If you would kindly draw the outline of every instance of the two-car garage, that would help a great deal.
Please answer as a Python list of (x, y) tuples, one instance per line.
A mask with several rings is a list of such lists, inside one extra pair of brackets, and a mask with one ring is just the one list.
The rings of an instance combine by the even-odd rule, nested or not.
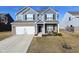
[(28, 22), (13, 22), (12, 25), (12, 30), (13, 34), (20, 35), (26, 34), (30, 34), (34, 35), (35, 33), (35, 24), (31, 22), (26, 23)]
[(33, 26), (22, 26), (24, 27), (19, 26), (21, 27), (16, 27), (16, 34), (20, 35), (21, 34), (34, 34), (35, 32), (35, 27)]

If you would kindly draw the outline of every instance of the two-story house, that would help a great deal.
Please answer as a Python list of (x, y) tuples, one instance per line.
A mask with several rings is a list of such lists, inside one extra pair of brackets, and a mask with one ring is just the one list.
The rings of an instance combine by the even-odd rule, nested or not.
[(10, 23), (14, 21), (12, 17), (11, 18), (10, 14), (2, 13), (0, 13), (0, 31), (11, 31), (11, 24)]
[(79, 12), (66, 12), (63, 18), (62, 17), (62, 21), (60, 23), (60, 29), (69, 30), (71, 31), (72, 26), (73, 28), (74, 26), (73, 30), (74, 28), (74, 31), (77, 31), (75, 32), (79, 31)]
[(29, 7), (25, 7), (23, 8), (16, 13), (16, 21), (12, 23), (12, 33), (15, 34), (37, 34), (41, 32), (43, 34), (50, 32), (59, 32), (59, 28), (57, 18), (58, 20), (57, 16), (58, 18), (58, 11), (57, 13), (54, 9), (50, 8), (49, 8), (45, 10), (35, 10)]

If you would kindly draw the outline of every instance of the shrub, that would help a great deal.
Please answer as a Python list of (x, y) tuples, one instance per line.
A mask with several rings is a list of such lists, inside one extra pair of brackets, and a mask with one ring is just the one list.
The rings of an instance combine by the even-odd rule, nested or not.
[(52, 33), (48, 33), (48, 36), (52, 36)]
[(53, 32), (53, 36), (62, 36), (62, 34), (61, 33)]
[(60, 33), (57, 34), (58, 36), (62, 36), (62, 34)]
[(62, 34), (61, 33), (54, 32), (52, 33), (44, 34), (41, 36), (62, 36)]
[(57, 32), (53, 32), (52, 34), (53, 36), (57, 36), (58, 33)]

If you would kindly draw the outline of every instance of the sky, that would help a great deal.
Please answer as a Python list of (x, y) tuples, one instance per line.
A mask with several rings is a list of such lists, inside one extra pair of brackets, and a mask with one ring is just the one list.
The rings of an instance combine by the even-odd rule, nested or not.
[[(75, 11), (79, 12), (79, 6), (27, 6), (33, 8), (35, 10), (44, 10), (50, 7), (50, 8), (55, 9), (58, 13), (59, 11), (59, 20), (63, 20), (62, 19), (65, 13), (69, 11), (72, 11), (77, 12)], [(26, 6), (0, 6), (0, 13), (9, 13), (14, 20), (16, 20), (16, 13), (22, 8)]]

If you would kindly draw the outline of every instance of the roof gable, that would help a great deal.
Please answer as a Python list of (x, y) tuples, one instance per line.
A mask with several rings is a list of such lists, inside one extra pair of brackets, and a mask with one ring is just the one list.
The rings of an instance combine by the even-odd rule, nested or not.
[(39, 20), (35, 23), (39, 24), (43, 24), (44, 22), (41, 20)]
[(26, 7), (22, 8), (16, 13), (16, 15), (22, 12), (24, 10), (28, 8)]
[(46, 10), (36, 10), (37, 12), (41, 14), (41, 13), (45, 11)]
[(38, 14), (39, 13), (31, 8), (26, 9), (28, 10), (23, 11), (22, 15), (23, 14), (27, 14), (25, 13), (29, 14), (27, 13), (32, 14), (36, 14), (34, 13)]
[(42, 12), (43, 13), (51, 13), (58, 14), (58, 12), (51, 8), (48, 8), (48, 9)]
[(38, 12), (29, 7), (25, 7), (23, 8), (18, 12), (15, 14), (17, 15), (21, 13), (22, 14), (26, 13), (27, 11), (32, 10), (33, 12), (38, 13)]
[(34, 11), (32, 12), (39, 14), (37, 13), (41, 14), (46, 13), (51, 13), (58, 14), (58, 12), (51, 8), (45, 9), (47, 10), (35, 10), (29, 7), (25, 7), (21, 9), (16, 13), (16, 15), (21, 14), (23, 14), (30, 10)]
[(10, 14), (6, 13), (0, 13), (0, 20), (7, 18), (7, 19), (9, 22), (13, 22), (14, 21)]

